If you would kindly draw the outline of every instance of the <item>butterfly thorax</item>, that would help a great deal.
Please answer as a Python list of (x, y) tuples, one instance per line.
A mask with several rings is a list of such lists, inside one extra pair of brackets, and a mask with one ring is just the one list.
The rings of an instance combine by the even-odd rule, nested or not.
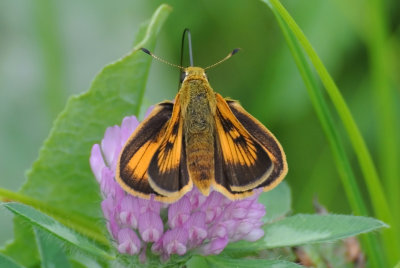
[(187, 162), (189, 175), (195, 184), (203, 194), (208, 195), (211, 182), (214, 178), (214, 131), (215, 127), (214, 118), (216, 106), (215, 94), (208, 82), (203, 69), (196, 67), (190, 67), (186, 69), (186, 77), (182, 85), (180, 92), (180, 101), (182, 109), (182, 113)]

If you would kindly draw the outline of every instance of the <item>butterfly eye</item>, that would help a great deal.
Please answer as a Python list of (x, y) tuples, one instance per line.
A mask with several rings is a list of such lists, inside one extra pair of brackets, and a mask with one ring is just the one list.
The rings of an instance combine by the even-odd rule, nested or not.
[(186, 77), (187, 73), (185, 72), (181, 72), (180, 77), (180, 83), (182, 83)]

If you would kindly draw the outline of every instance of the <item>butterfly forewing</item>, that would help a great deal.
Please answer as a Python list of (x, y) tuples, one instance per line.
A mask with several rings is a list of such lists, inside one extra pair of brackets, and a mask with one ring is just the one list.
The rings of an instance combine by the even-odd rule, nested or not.
[[(181, 117), (180, 105), (175, 105), (173, 111), (171, 118), (168, 123), (168, 126), (158, 149), (154, 153), (148, 169), (149, 180), (151, 187), (161, 194), (168, 196), (168, 200), (164, 200), (167, 202), (172, 202), (178, 199), (192, 188), (192, 182), (189, 178), (186, 161), (186, 155), (184, 146), (183, 129), (183, 121)], [(175, 99), (175, 103), (179, 103), (179, 93)]]
[(244, 109), (238, 102), (229, 100), (227, 102), (230, 108), (234, 115), (239, 121), (244, 128), (250, 133), (259, 144), (261, 144), (268, 154), (273, 164), (273, 169), (271, 173), (266, 180), (265, 180), (257, 187), (264, 187), (264, 190), (269, 190), (273, 188), (281, 182), (287, 174), (288, 168), (285, 154), (280, 144), (273, 134), (263, 125), (256, 119), (246, 111)]
[(268, 152), (259, 143), (242, 125), (232, 112), (223, 97), (216, 93), (216, 101), (217, 105), (215, 118), (216, 132), (216, 139), (215, 143), (216, 149), (215, 157), (216, 169), (215, 182), (218, 189), (225, 188), (229, 193), (238, 192), (244, 192), (256, 187), (265, 181), (270, 175), (274, 168), (274, 165), (269, 156)]
[(155, 106), (150, 115), (141, 124), (129, 138), (120, 154), (116, 172), (116, 178), (118, 182), (123, 188), (126, 191), (136, 196), (140, 196), (145, 198), (149, 198), (151, 193), (162, 198), (160, 194), (153, 190), (149, 183), (147, 172), (150, 162), (155, 152), (159, 147), (167, 128), (167, 124), (171, 116), (173, 108), (173, 103), (169, 102), (164, 102)]

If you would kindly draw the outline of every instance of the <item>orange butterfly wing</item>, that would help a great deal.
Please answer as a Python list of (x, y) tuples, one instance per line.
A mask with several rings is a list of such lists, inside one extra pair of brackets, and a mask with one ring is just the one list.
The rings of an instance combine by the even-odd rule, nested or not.
[[(236, 102), (229, 101), (230, 104), (220, 95), (216, 92), (216, 100), (217, 106), (215, 120), (216, 130), (215, 153), (215, 178), (214, 187), (221, 192), (232, 199), (241, 198), (251, 195), (254, 188), (263, 187), (265, 182), (277, 179), (275, 171), (278, 163), (274, 154), (261, 140), (253, 135), (252, 130), (247, 126), (262, 126), (257, 120), (252, 117)], [(262, 132), (261, 136), (271, 136), (270, 141), (272, 140), (275, 145), (279, 143), (265, 127), (259, 127), (259, 132)], [(230, 106), (234, 108), (242, 121), (232, 112)], [(245, 126), (241, 123), (245, 121)], [(249, 124), (248, 120), (254, 124)]]
[(151, 113), (138, 127), (130, 137), (121, 151), (116, 171), (116, 179), (117, 181), (125, 191), (135, 196), (139, 196), (143, 198), (150, 198), (150, 193), (161, 197), (161, 195), (153, 190), (149, 184), (147, 172), (148, 167), (155, 152), (158, 148), (163, 138), (168, 125), (168, 122), (171, 117), (173, 107), (173, 103), (169, 102), (164, 102), (155, 106)]
[(155, 152), (148, 169), (149, 181), (151, 187), (161, 194), (167, 197), (162, 200), (165, 202), (174, 202), (184, 195), (184, 194), (192, 189), (193, 184), (189, 177), (186, 160), (186, 155), (183, 128), (183, 121), (181, 115), (181, 108), (179, 104), (179, 99), (180, 95), (178, 94), (175, 99), (175, 103), (171, 118), (163, 138), (158, 149)]
[(270, 190), (279, 184), (284, 178), (287, 174), (288, 170), (288, 165), (286, 160), (286, 156), (280, 143), (270, 131), (262, 124), (245, 110), (237, 101), (233, 101), (229, 100), (227, 102), (231, 110), (234, 115), (248, 132), (252, 135), (257, 142), (263, 146), (268, 153), (270, 158), (273, 163), (274, 167), (269, 177), (262, 183), (258, 186), (264, 188), (264, 191)]

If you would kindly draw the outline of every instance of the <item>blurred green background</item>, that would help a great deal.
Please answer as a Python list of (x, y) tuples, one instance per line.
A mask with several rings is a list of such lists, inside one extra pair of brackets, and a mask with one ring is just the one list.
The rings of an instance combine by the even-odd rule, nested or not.
[[(141, 23), (149, 18), (160, 3), (169, 3), (174, 9), (162, 31), (154, 53), (174, 63), (179, 63), (181, 33), (186, 26), (191, 29), (195, 64), (204, 67), (210, 65), (223, 57), (234, 48), (239, 47), (243, 50), (227, 62), (209, 71), (208, 76), (212, 87), (221, 94), (239, 100), (246, 109), (262, 122), (278, 137), (286, 152), (289, 165), (289, 173), (286, 179), (292, 188), (294, 212), (314, 212), (312, 202), (315, 197), (332, 212), (351, 214), (329, 146), (314, 111), (302, 80), (275, 19), (266, 5), (258, 1), (241, 0), (221, 1), (204, 0), (200, 1), (78, 0), (65, 1), (57, 0), (2, 0), (0, 4), (0, 175), (1, 187), (16, 191), (23, 184), (25, 172), (37, 156), (39, 148), (48, 134), (54, 118), (61, 111), (69, 95), (80, 93), (88, 89), (93, 78), (102, 67), (124, 55), (131, 49), (134, 37)], [(379, 173), (386, 159), (377, 156), (382, 135), (379, 131), (379, 108), (374, 104), (375, 94), (371, 86), (370, 61), (365, 37), (369, 19), (364, 11), (365, 1), (353, 1), (351, 5), (344, 0), (315, 0), (301, 1), (285, 0), (284, 4), (306, 34), (341, 90), (357, 122), (377, 165)], [(395, 96), (395, 118), (399, 118), (400, 63), (394, 59), (400, 59), (400, 2), (392, 0), (385, 2), (388, 41), (391, 51), (392, 69), (397, 71), (389, 73), (390, 87), (396, 88)], [(173, 98), (177, 91), (179, 70), (154, 61), (149, 77), (145, 101), (150, 104)], [(0, 208), (0, 245), (12, 237), (11, 214)], [(360, 187), (364, 187), (361, 176), (357, 176), (360, 182)], [(354, 155), (350, 154), (351, 158), (357, 167)], [(367, 201), (366, 191), (362, 189)]]

